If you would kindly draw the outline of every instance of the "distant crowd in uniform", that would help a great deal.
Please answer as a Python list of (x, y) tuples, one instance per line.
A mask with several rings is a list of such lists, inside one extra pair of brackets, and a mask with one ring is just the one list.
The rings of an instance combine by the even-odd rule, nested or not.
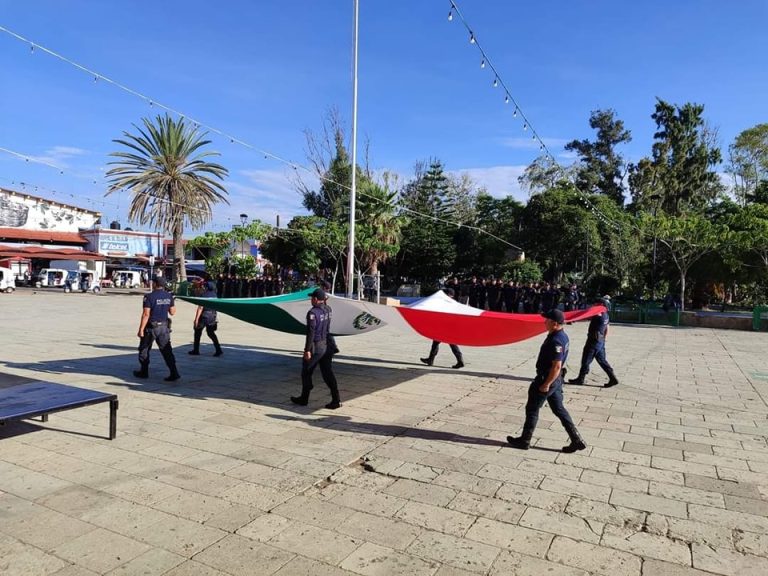
[(455, 299), (460, 302), (479, 309), (500, 312), (536, 314), (558, 307), (566, 311), (576, 310), (586, 304), (584, 295), (576, 284), (559, 284), (544, 282), (526, 282), (488, 278), (481, 278), (474, 276), (463, 282), (454, 277), (446, 282), (445, 287), (453, 290)]
[(278, 275), (274, 276), (270, 275), (244, 276), (239, 276), (235, 274), (220, 274), (216, 280), (216, 298), (256, 298), (279, 295), (285, 293), (285, 281)]

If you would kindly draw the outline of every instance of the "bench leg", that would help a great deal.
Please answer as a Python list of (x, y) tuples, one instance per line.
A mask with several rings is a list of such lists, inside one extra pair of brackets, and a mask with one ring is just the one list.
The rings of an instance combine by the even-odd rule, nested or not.
[(118, 407), (118, 400), (116, 399), (110, 401), (110, 422), (109, 439), (112, 440), (116, 437), (117, 413)]
[(41, 421), (44, 422), (48, 422), (48, 414), (43, 414), (41, 417)]

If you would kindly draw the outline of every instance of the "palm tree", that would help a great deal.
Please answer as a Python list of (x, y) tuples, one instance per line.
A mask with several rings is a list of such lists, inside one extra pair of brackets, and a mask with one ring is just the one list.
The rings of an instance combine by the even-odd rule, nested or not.
[(364, 180), (361, 184), (361, 192), (358, 206), (360, 263), (362, 269), (375, 276), (378, 272), (379, 264), (384, 263), (398, 252), (402, 233), (402, 219), (397, 215), (395, 205), (398, 192), (389, 190), (386, 183), (382, 186), (370, 180)]
[(129, 149), (109, 154), (119, 159), (108, 163), (116, 166), (108, 171), (109, 187), (106, 195), (126, 188), (133, 195), (128, 214), (129, 220), (160, 229), (173, 237), (176, 272), (176, 278), (186, 280), (183, 241), (185, 223), (196, 230), (209, 222), (212, 216), (212, 206), (219, 202), (229, 203), (226, 197), (227, 192), (221, 182), (228, 174), (227, 169), (220, 165), (206, 161), (206, 157), (219, 156), (217, 152), (200, 150), (211, 142), (205, 139), (207, 133), (200, 134), (196, 128), (188, 126), (183, 118), (176, 121), (167, 114), (155, 118), (154, 124), (149, 118), (143, 118), (144, 129), (134, 125), (139, 135), (123, 132), (124, 138), (112, 141)]

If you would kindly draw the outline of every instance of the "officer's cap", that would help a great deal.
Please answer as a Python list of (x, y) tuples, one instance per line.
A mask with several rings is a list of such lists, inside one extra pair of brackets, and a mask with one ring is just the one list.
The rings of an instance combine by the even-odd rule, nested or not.
[(317, 288), (309, 295), (313, 298), (315, 298), (319, 300), (324, 300), (327, 298), (326, 294), (324, 290), (320, 288)]
[(153, 277), (152, 281), (155, 285), (155, 286), (163, 288), (167, 285), (165, 278), (161, 276), (157, 276)]
[(565, 324), (565, 319), (564, 315), (562, 311), (556, 308), (555, 308), (545, 312), (541, 315), (547, 319), (551, 320), (559, 324)]

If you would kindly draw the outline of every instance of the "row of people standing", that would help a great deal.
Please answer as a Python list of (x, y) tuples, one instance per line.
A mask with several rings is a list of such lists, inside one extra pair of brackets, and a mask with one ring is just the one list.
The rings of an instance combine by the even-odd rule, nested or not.
[(216, 298), (253, 298), (280, 295), (284, 293), (285, 289), (284, 281), (278, 276), (263, 275), (252, 277), (247, 277), (230, 274), (220, 274), (216, 281)]
[(508, 281), (473, 277), (463, 284), (456, 278), (449, 279), (445, 287), (454, 290), (454, 299), (473, 307), (492, 311), (514, 313), (538, 313), (560, 307), (566, 311), (578, 309), (584, 301), (584, 296), (576, 284), (560, 285), (547, 283)]

